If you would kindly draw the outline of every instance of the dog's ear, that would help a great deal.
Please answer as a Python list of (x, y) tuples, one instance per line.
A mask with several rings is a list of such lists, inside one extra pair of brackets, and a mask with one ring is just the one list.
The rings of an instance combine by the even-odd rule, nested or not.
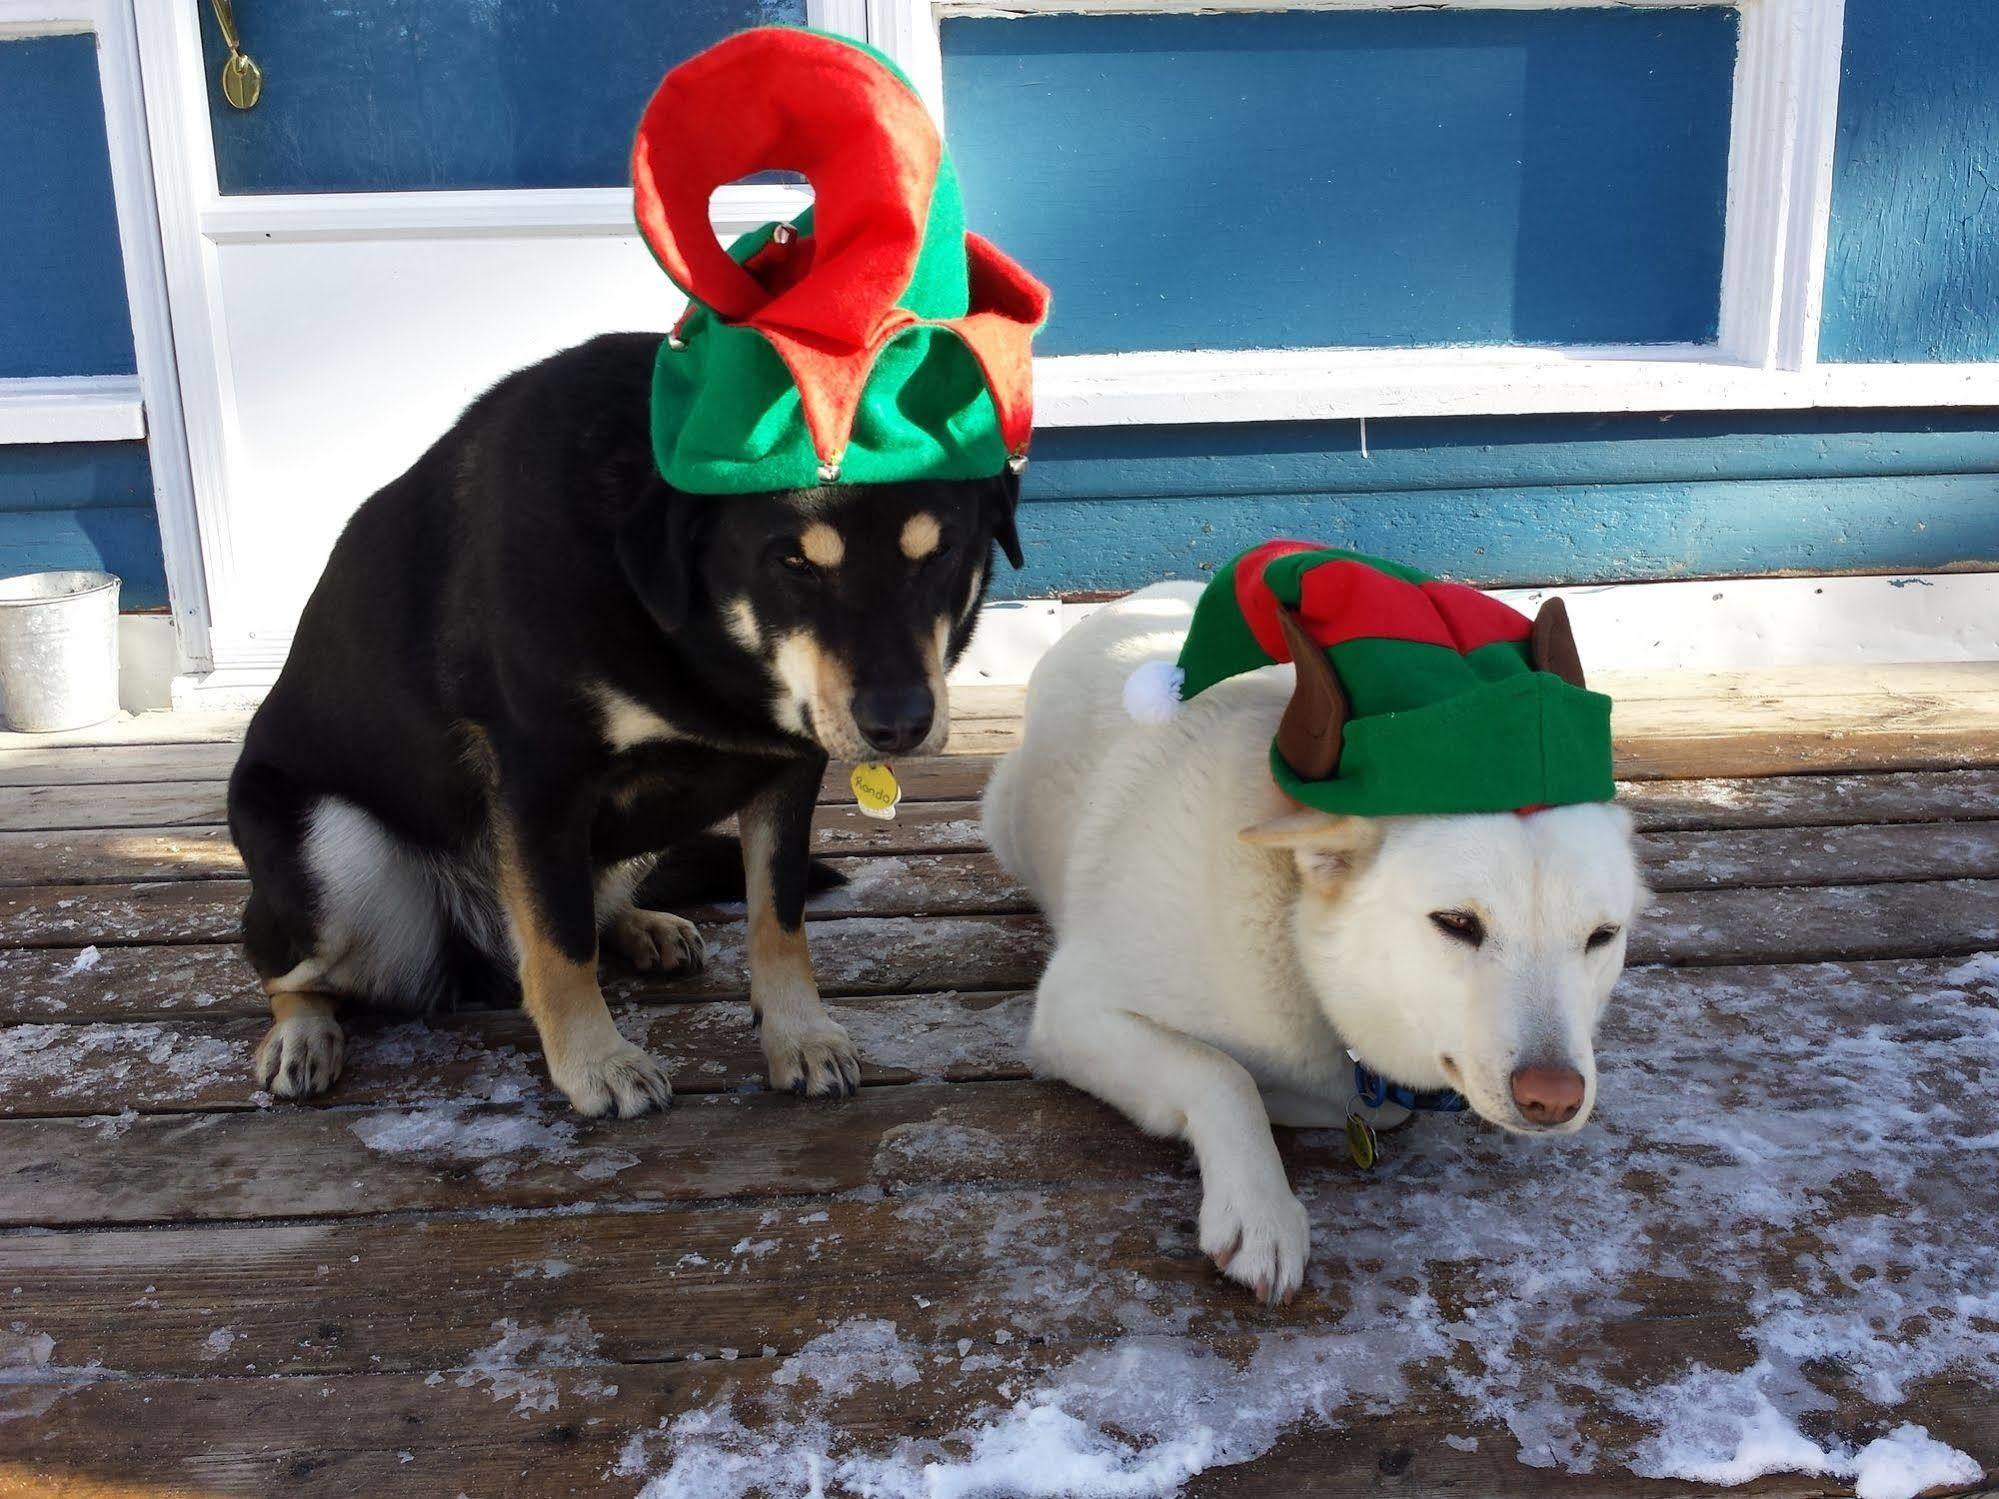
[(1319, 894), (1333, 894), (1372, 857), (1381, 842), (1382, 830), (1378, 819), (1338, 815), (1298, 807), (1241, 830), (1237, 837), (1252, 845), (1290, 850), (1305, 886)]
[(696, 603), (698, 587), (696, 566), (710, 509), (703, 497), (685, 494), (659, 481), (618, 521), (615, 548), (619, 564), (631, 586), (663, 632), (675, 632), (684, 626)]
[(991, 509), (991, 534), (1012, 567), (1017, 570), (1024, 568), (1024, 558), (1017, 532), (1016, 518), (1021, 482), (1020, 475), (1008, 467), (996, 477), (987, 502)]

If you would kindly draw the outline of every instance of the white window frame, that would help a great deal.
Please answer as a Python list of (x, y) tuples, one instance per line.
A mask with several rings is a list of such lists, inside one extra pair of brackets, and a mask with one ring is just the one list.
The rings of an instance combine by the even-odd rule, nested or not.
[[(1441, 0), (1448, 8), (1517, 10), (1727, 5), (1740, 13), (1740, 47), (1734, 83), (1718, 337), (1713, 345), (1234, 350), (1182, 349), (1046, 357), (1036, 360), (1038, 425), (1066, 426), (1540, 413), (1999, 404), (1999, 364), (1828, 364), (1818, 359), (1845, 0)], [(1349, 10), (1438, 9), (1440, 0), (866, 0), (868, 37), (906, 70), (941, 123), (945, 113), (939, 22), (953, 16), (988, 17)]]
[(46, 36), (94, 35), (125, 288), (136, 363), (136, 375), (0, 379), (0, 444), (149, 440), (150, 469), (161, 529), (168, 591), (183, 640), (204, 645), (200, 556), (193, 526), (194, 507), (182, 416), (131, 0), (0, 0), (0, 45)]

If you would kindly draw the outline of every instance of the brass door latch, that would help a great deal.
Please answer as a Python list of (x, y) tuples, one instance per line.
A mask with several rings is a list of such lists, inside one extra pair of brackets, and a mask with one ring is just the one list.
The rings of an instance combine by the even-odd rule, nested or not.
[(260, 68), (242, 49), (233, 13), (233, 0), (212, 0), (213, 11), (223, 39), (230, 53), (221, 68), (220, 83), (224, 97), (235, 109), (244, 110), (252, 109), (260, 99), (263, 80)]

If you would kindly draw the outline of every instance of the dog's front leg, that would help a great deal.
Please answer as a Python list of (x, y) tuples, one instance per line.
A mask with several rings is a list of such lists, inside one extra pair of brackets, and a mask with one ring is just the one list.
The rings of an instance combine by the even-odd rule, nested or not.
[(1192, 1146), (1200, 1168), (1203, 1196), (1199, 1222), (1199, 1245), (1224, 1273), (1272, 1304), (1288, 1301), (1301, 1285), (1310, 1239), (1308, 1214), (1290, 1189), (1257, 1084), (1240, 1062), (1212, 1046), (1117, 1003), (1114, 979), (1107, 980), (1108, 965), (1082, 960), (1071, 946), (1058, 949), (1039, 987), (1030, 1045), (1036, 1066), (1112, 1104), (1150, 1134), (1184, 1139)]
[(516, 950), (524, 1007), (537, 1028), (552, 1079), (580, 1114), (629, 1117), (669, 1105), (672, 1088), (665, 1068), (618, 1032), (598, 984), (596, 911), (589, 847), (590, 811), (586, 795), (574, 786), (503, 779), (494, 827), (498, 886)]
[(846, 1031), (827, 1014), (819, 997), (802, 923), (809, 861), (811, 817), (826, 761), (814, 758), (789, 769), (738, 814), (747, 889), (748, 950), (752, 1012), (758, 1023), (771, 1087), (809, 1096), (850, 1095), (859, 1087), (859, 1058)]

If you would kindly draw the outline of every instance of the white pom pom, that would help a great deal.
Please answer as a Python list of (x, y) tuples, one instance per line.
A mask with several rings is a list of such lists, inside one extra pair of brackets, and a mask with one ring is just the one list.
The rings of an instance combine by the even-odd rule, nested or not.
[(1143, 663), (1130, 674), (1124, 686), (1123, 701), (1126, 712), (1136, 723), (1161, 724), (1173, 719), (1181, 705), (1180, 693), (1186, 674), (1171, 660), (1159, 659)]

